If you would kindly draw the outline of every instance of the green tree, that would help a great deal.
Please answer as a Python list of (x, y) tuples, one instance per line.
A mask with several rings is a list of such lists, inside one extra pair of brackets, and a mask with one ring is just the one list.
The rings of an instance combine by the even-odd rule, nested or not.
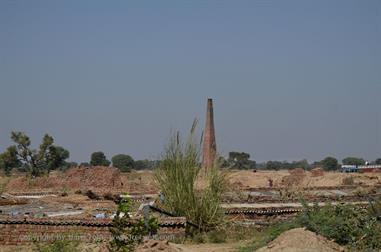
[(134, 169), (138, 170), (142, 170), (147, 169), (151, 170), (159, 166), (160, 164), (160, 160), (151, 160), (146, 159), (142, 160), (136, 160), (134, 163)]
[(381, 158), (379, 158), (375, 160), (375, 164), (377, 165), (381, 165)]
[(119, 169), (123, 172), (127, 172), (131, 171), (132, 168), (134, 168), (134, 161), (132, 157), (128, 155), (122, 154), (118, 154), (112, 157), (112, 163), (113, 167), (115, 167)]
[(21, 163), (17, 156), (17, 150), (16, 146), (11, 146), (7, 148), (6, 151), (0, 154), (0, 169), (3, 169), (6, 175), (9, 175), (12, 168), (16, 168), (22, 165), (21, 164)]
[(353, 157), (347, 157), (342, 160), (342, 163), (345, 165), (363, 165), (365, 164), (365, 160), (361, 158)]
[(11, 139), (16, 143), (17, 157), (21, 163), (23, 167), (27, 169), (32, 176), (38, 176), (53, 169), (59, 168), (60, 166), (65, 164), (65, 159), (69, 158), (69, 152), (62, 147), (53, 145), (54, 139), (50, 135), (46, 134), (44, 136), (42, 142), (39, 147), (39, 149), (30, 149), (31, 142), (29, 137), (25, 133), (21, 132), (11, 132)]
[(100, 151), (98, 152), (96, 152), (92, 153), (91, 158), (90, 164), (93, 166), (108, 166), (110, 165), (110, 161), (106, 159), (106, 157), (104, 153)]
[(339, 167), (338, 160), (336, 158), (332, 157), (327, 157), (321, 161), (320, 162), (321, 166), (322, 164), (323, 169), (328, 171), (337, 170)]
[(252, 160), (249, 160), (250, 156), (250, 154), (243, 152), (229, 152), (229, 156), (228, 161), (230, 167), (236, 169), (255, 169), (256, 167), (256, 162)]
[(269, 170), (278, 170), (282, 168), (283, 167), (282, 162), (276, 161), (268, 161), (266, 164), (266, 169)]

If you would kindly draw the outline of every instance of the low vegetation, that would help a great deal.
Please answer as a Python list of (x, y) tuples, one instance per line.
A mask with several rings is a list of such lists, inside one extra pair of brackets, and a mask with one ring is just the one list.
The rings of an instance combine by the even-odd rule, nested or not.
[(222, 195), (226, 187), (226, 177), (214, 167), (209, 167), (205, 170), (201, 168), (200, 161), (200, 144), (196, 143), (195, 138), (195, 131), (197, 122), (195, 121), (192, 126), (190, 134), (184, 143), (178, 133), (172, 135), (163, 155), (159, 168), (155, 170), (155, 178), (158, 184), (162, 194), (163, 204), (166, 210), (177, 216), (185, 216), (193, 225), (194, 229), (201, 232), (212, 230), (216, 228), (223, 223), (224, 214), (220, 206), (222, 199)]
[(123, 172), (130, 172), (131, 170), (134, 166), (134, 161), (132, 157), (128, 155), (124, 154), (118, 154), (112, 157), (112, 166), (119, 169)]
[(100, 151), (98, 151), (91, 154), (91, 156), (90, 165), (95, 166), (109, 166), (111, 162), (108, 160), (107, 159), (104, 153)]
[[(360, 251), (381, 249), (381, 223), (373, 213), (357, 205), (346, 204), (334, 205), (328, 205), (324, 207), (319, 207), (315, 205), (310, 207), (305, 204), (303, 213), (299, 218), (299, 222), (308, 229), (312, 231), (320, 234), (330, 239), (332, 239), (339, 244), (347, 246), (351, 249), (360, 250)], [(379, 207), (379, 202), (370, 206), (370, 209)], [(376, 213), (377, 209), (373, 212)]]
[(351, 251), (379, 251), (381, 247), (381, 205), (380, 200), (372, 200), (367, 210), (356, 205), (342, 203), (338, 205), (329, 204), (323, 207), (315, 206), (309, 206), (303, 202), (304, 210), (298, 217), (290, 221), (275, 223), (261, 231), (254, 234), (254, 240), (248, 245), (240, 248), (240, 252), (253, 251), (264, 246), (285, 231), (295, 228), (304, 227), (309, 230), (334, 241), (339, 244), (344, 246)]
[(9, 175), (12, 168), (18, 168), (28, 172), (32, 176), (38, 176), (49, 173), (51, 170), (67, 166), (69, 165), (65, 160), (70, 156), (69, 152), (65, 149), (59, 146), (54, 145), (54, 138), (47, 134), (46, 133), (38, 149), (31, 149), (31, 140), (24, 132), (11, 132), (11, 138), (16, 145), (9, 146), (5, 152), (0, 154), (0, 168), (4, 169), (5, 173)]
[(157, 218), (146, 216), (140, 219), (133, 219), (130, 217), (131, 201), (128, 197), (122, 197), (119, 202), (117, 209), (116, 214), (113, 220), (113, 226), (109, 228), (112, 236), (112, 240), (110, 241), (108, 249), (112, 252), (127, 252), (134, 251), (137, 244), (142, 242), (144, 236), (156, 234), (159, 228), (159, 224)]
[(264, 246), (276, 238), (282, 233), (288, 230), (295, 228), (301, 227), (301, 224), (296, 220), (290, 220), (292, 221), (282, 222), (278, 222), (271, 225), (267, 227), (262, 230), (256, 230), (254, 234), (253, 233), (254, 240), (249, 244), (240, 248), (239, 251), (242, 252), (251, 252), (256, 250)]

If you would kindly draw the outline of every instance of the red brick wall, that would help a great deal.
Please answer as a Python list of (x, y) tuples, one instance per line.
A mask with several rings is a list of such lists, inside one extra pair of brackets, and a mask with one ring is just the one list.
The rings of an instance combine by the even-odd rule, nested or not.
[(15, 245), (29, 243), (34, 242), (32, 241), (47, 242), (61, 239), (70, 240), (78, 240), (86, 242), (95, 242), (101, 240), (108, 240), (112, 237), (109, 231), (108, 232), (108, 227), (98, 227), (76, 226), (64, 226), (44, 225), (22, 224), (0, 224), (0, 245)]
[[(35, 241), (44, 242), (50, 242), (61, 239), (70, 240), (75, 240), (87, 242), (107, 241), (111, 239), (111, 235), (109, 231), (109, 221), (103, 221), (81, 222), (81, 224), (71, 221), (45, 221), (41, 220), (31, 221), (32, 220), (24, 221), (6, 221), (2, 220), (0, 224), (0, 245), (18, 245), (31, 243)], [(185, 225), (166, 222), (164, 222), (160, 225), (159, 234), (152, 238), (166, 240), (172, 237), (185, 235)]]

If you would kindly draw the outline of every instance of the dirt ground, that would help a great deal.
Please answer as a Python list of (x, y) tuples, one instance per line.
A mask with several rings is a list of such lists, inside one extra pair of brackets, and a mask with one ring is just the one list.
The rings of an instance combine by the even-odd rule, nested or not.
[(79, 190), (83, 191), (92, 190), (99, 193), (116, 192), (127, 192), (131, 194), (140, 193), (148, 194), (157, 192), (157, 187), (156, 187), (153, 179), (153, 175), (151, 171), (134, 171), (130, 173), (121, 173), (117, 168), (103, 167), (94, 167), (90, 168), (72, 168), (65, 172), (55, 171), (51, 172), (48, 176), (44, 176), (36, 178), (29, 178), (23, 174), (19, 174), (14, 176), (8, 181), (0, 177), (0, 181), (4, 180), (7, 182), (5, 186), (3, 185), (5, 192), (31, 192), (35, 191), (54, 192), (74, 192)]
[[(155, 184), (152, 171), (133, 171), (129, 173), (121, 173), (118, 169), (107, 167), (94, 167), (90, 168), (73, 168), (64, 173), (57, 171), (52, 172), (49, 176), (45, 176), (32, 179), (20, 174), (9, 178), (0, 177), (1, 186), (5, 192), (31, 192), (35, 191), (74, 192), (77, 190), (93, 190), (101, 193), (114, 192), (127, 192), (130, 194), (150, 194), (158, 192), (158, 188)], [(231, 191), (240, 191), (254, 188), (265, 187), (269, 187), (269, 180), (272, 180), (273, 187), (280, 187), (294, 185), (302, 187), (340, 186), (345, 184), (344, 179), (352, 177), (354, 185), (372, 185), (381, 184), (381, 173), (365, 173), (313, 172), (298, 169), (290, 171), (285, 170), (277, 171), (228, 171), (228, 175)]]
[[(210, 244), (212, 243), (204, 244), (180, 244), (168, 243), (164, 241), (152, 241), (152, 240), (142, 244), (137, 247), (136, 252), (155, 252), (159, 251), (166, 252), (232, 252), (237, 250), (242, 244), (236, 243), (232, 243)], [(79, 244), (79, 250), (83, 252), (108, 252), (107, 244)], [(35, 247), (33, 245), (15, 246), (8, 245), (8, 246), (0, 246), (0, 252), (32, 252)]]
[(257, 250), (257, 252), (331, 252), (344, 251), (344, 248), (332, 241), (330, 241), (324, 237), (316, 234), (303, 228), (298, 228), (290, 230), (283, 233), (274, 240), (268, 244), (264, 247)]
[[(229, 180), (233, 188), (246, 189), (262, 187), (269, 187), (269, 179), (272, 179), (273, 183), (273, 187), (281, 187), (293, 182), (296, 184), (303, 187), (312, 187), (335, 186), (339, 186), (343, 185), (343, 179), (349, 177), (353, 177), (354, 184), (363, 185), (373, 185), (381, 183), (381, 173), (351, 173), (329, 172), (324, 172), (322, 176), (314, 176), (312, 172), (300, 170), (295, 171), (280, 170), (282, 171), (259, 171), (255, 172), (249, 171), (233, 171), (229, 172)], [(290, 181), (290, 178), (296, 178), (294, 181)]]

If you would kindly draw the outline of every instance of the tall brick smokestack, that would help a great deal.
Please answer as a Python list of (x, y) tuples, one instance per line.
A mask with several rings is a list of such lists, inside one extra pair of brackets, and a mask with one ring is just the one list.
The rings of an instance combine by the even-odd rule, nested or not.
[(202, 167), (207, 168), (212, 167), (214, 163), (216, 156), (216, 150), (217, 152), (215, 134), (214, 122), (213, 107), (213, 103), (212, 99), (209, 98), (207, 102), (207, 110), (206, 121), (203, 138), (203, 152)]

